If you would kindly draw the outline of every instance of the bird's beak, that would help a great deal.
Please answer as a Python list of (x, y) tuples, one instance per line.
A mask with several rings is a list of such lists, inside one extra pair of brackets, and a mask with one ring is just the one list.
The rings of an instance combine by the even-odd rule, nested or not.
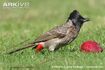
[(87, 22), (91, 20), (88, 18), (84, 18), (84, 20), (82, 21)]

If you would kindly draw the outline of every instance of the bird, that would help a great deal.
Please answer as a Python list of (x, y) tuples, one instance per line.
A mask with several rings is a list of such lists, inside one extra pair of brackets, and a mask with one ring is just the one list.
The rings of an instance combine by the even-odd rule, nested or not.
[(10, 52), (8, 53), (10, 54), (24, 49), (32, 47), (35, 49), (36, 49), (37, 52), (41, 51), (43, 48), (47, 48), (48, 50), (53, 52), (54, 51), (59, 49), (60, 48), (65, 46), (69, 44), (76, 39), (79, 33), (82, 26), (83, 26), (84, 22), (90, 21), (90, 19), (89, 18), (85, 18), (82, 16), (81, 15), (79, 12), (80, 11), (74, 10), (73, 10), (70, 14), (65, 23), (62, 24), (53, 28), (48, 31), (44, 33), (38, 37), (31, 43), (30, 43), (26, 46), (23, 47)]

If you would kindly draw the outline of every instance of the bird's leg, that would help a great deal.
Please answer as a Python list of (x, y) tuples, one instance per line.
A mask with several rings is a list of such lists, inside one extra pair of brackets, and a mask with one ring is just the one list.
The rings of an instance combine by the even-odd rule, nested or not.
[(56, 45), (53, 45), (49, 46), (48, 50), (51, 51), (55, 51)]

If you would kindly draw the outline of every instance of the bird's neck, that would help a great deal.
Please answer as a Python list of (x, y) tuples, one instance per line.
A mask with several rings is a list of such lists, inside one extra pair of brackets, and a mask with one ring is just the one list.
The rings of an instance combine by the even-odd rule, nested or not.
[(69, 20), (65, 23), (70, 26), (74, 24), (71, 22), (73, 21)]
[(79, 23), (75, 25), (77, 30), (80, 31), (81, 28), (83, 24), (81, 23)]
[(70, 20), (69, 20), (65, 23), (69, 26), (70, 26), (74, 25), (78, 31), (79, 31), (83, 24), (84, 23), (74, 23)]

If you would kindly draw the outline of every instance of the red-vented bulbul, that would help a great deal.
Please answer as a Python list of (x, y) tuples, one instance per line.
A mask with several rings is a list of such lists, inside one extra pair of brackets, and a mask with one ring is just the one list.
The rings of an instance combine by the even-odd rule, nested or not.
[[(85, 18), (82, 16), (80, 14), (77, 10), (73, 10), (73, 11), (69, 16), (67, 20), (64, 24), (57, 26), (53, 28), (47, 32), (41, 35), (37, 38), (36, 37), (35, 41), (29, 44), (28, 45), (28, 46), (23, 47), (12, 51), (8, 53), (11, 53), (9, 54), (16, 52), (27, 48), (34, 47), (35, 47), (37, 52), (38, 51), (42, 50), (42, 48), (48, 48), (49, 51), (53, 51), (65, 45), (69, 44), (77, 37), (82, 26), (84, 22), (89, 21), (89, 19), (87, 18)], [(36, 44), (36, 48), (35, 46)]]

